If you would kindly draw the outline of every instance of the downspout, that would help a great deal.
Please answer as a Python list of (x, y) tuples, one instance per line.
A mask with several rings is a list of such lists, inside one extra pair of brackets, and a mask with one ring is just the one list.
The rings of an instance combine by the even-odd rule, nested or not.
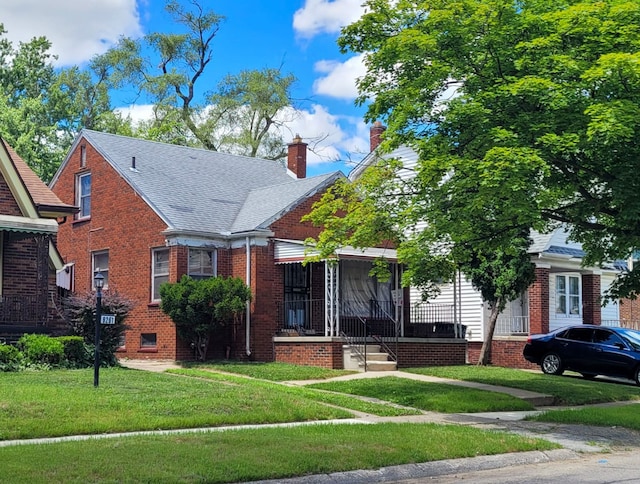
[[(250, 325), (251, 321), (250, 314), (250, 301), (247, 301), (246, 304), (246, 347), (245, 351), (247, 356), (251, 356), (250, 343)], [(246, 238), (246, 285), (251, 288), (251, 266), (250, 257), (251, 253), (250, 248), (250, 239), (248, 235)]]

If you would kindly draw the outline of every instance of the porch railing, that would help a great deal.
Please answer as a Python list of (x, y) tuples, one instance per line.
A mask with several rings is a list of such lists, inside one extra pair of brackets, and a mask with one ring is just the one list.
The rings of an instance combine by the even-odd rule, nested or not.
[[(365, 335), (369, 337), (378, 336), (385, 343), (402, 335), (396, 321), (396, 308), (393, 301), (370, 300), (366, 302), (341, 301), (339, 310), (340, 318), (340, 331), (349, 336), (360, 337)], [(404, 322), (404, 336), (424, 338), (465, 338), (467, 326), (454, 323), (454, 312), (453, 305), (433, 304), (411, 306), (409, 321)], [(277, 315), (278, 331), (303, 335), (325, 335), (325, 300), (277, 301)]]
[(615, 327), (620, 327), (637, 330), (640, 330), (640, 320), (602, 320), (601, 323), (602, 326)]
[(39, 302), (37, 296), (12, 296), (2, 295), (0, 298), (0, 325), (31, 326), (40, 326), (44, 325), (46, 318), (46, 308), (43, 303)]
[(466, 326), (455, 322), (455, 312), (454, 305), (425, 303), (411, 306), (410, 311), (410, 320), (408, 324), (405, 324), (405, 336), (409, 337), (426, 338), (464, 338), (466, 334)]
[(529, 318), (528, 316), (508, 316), (506, 317), (499, 317), (496, 323), (495, 334), (498, 335), (528, 335), (530, 331)]

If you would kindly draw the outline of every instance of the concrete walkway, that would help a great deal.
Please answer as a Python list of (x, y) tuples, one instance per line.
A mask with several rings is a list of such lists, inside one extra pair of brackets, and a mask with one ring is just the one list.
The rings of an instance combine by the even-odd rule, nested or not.
[[(371, 372), (360, 372), (356, 373), (323, 380), (306, 380), (283, 382), (287, 384), (301, 386), (330, 381), (348, 381), (356, 379), (377, 378), (391, 376), (433, 383), (440, 383), (508, 394), (526, 401), (537, 407), (544, 406), (548, 406), (553, 404), (553, 397), (549, 395), (519, 389), (473, 382), (442, 378), (399, 371), (373, 371)], [(120, 361), (121, 365), (129, 368), (143, 370), (158, 372), (163, 372), (169, 369), (177, 369), (182, 368), (173, 361), (155, 360), (145, 360), (125, 359)]]
[(373, 378), (378, 378), (391, 376), (433, 383), (440, 383), (495, 392), (508, 394), (526, 401), (535, 406), (545, 406), (552, 405), (554, 400), (553, 396), (543, 394), (520, 389), (486, 384), (473, 382), (450, 379), (399, 371), (376, 371), (372, 372), (362, 372), (354, 374), (337, 377), (328, 380), (308, 381), (293, 381), (288, 383), (302, 386), (314, 383), (330, 381), (347, 381), (356, 379)]

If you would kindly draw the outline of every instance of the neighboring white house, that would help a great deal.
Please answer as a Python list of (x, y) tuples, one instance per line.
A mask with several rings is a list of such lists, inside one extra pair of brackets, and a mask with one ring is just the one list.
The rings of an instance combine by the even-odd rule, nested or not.
[[(568, 240), (566, 230), (560, 227), (548, 234), (532, 233), (533, 242), (530, 248), (531, 259), (536, 267), (536, 281), (520, 298), (511, 302), (498, 318), (492, 350), (492, 363), (507, 366), (528, 366), (521, 357), (521, 348), (529, 334), (542, 333), (571, 324), (592, 323), (614, 325), (620, 320), (619, 304), (613, 302), (601, 308), (602, 297), (620, 271), (620, 267), (612, 264), (605, 267), (582, 267), (583, 252), (579, 244)], [(454, 283), (441, 286), (441, 294), (425, 303), (417, 289), (410, 288), (410, 305), (452, 306), (455, 322), (465, 326), (468, 349), (468, 360), (473, 362), (485, 337), (486, 325), (489, 318), (489, 307), (483, 301), (481, 295), (463, 275), (459, 274)], [(398, 174), (402, 177), (414, 177), (418, 156), (411, 148), (403, 146), (384, 156), (402, 161), (404, 169)], [(377, 159), (376, 149), (384, 127), (377, 122), (371, 129), (371, 153), (348, 175), (351, 180), (357, 179), (365, 169)]]

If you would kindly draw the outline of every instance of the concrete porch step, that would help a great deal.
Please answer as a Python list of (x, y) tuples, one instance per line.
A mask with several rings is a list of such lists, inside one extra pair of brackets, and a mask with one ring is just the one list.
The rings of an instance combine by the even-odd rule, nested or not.
[[(397, 371), (397, 366), (396, 362), (392, 361), (371, 361), (367, 360), (367, 371)], [(364, 363), (360, 363), (360, 365), (364, 370)]]

